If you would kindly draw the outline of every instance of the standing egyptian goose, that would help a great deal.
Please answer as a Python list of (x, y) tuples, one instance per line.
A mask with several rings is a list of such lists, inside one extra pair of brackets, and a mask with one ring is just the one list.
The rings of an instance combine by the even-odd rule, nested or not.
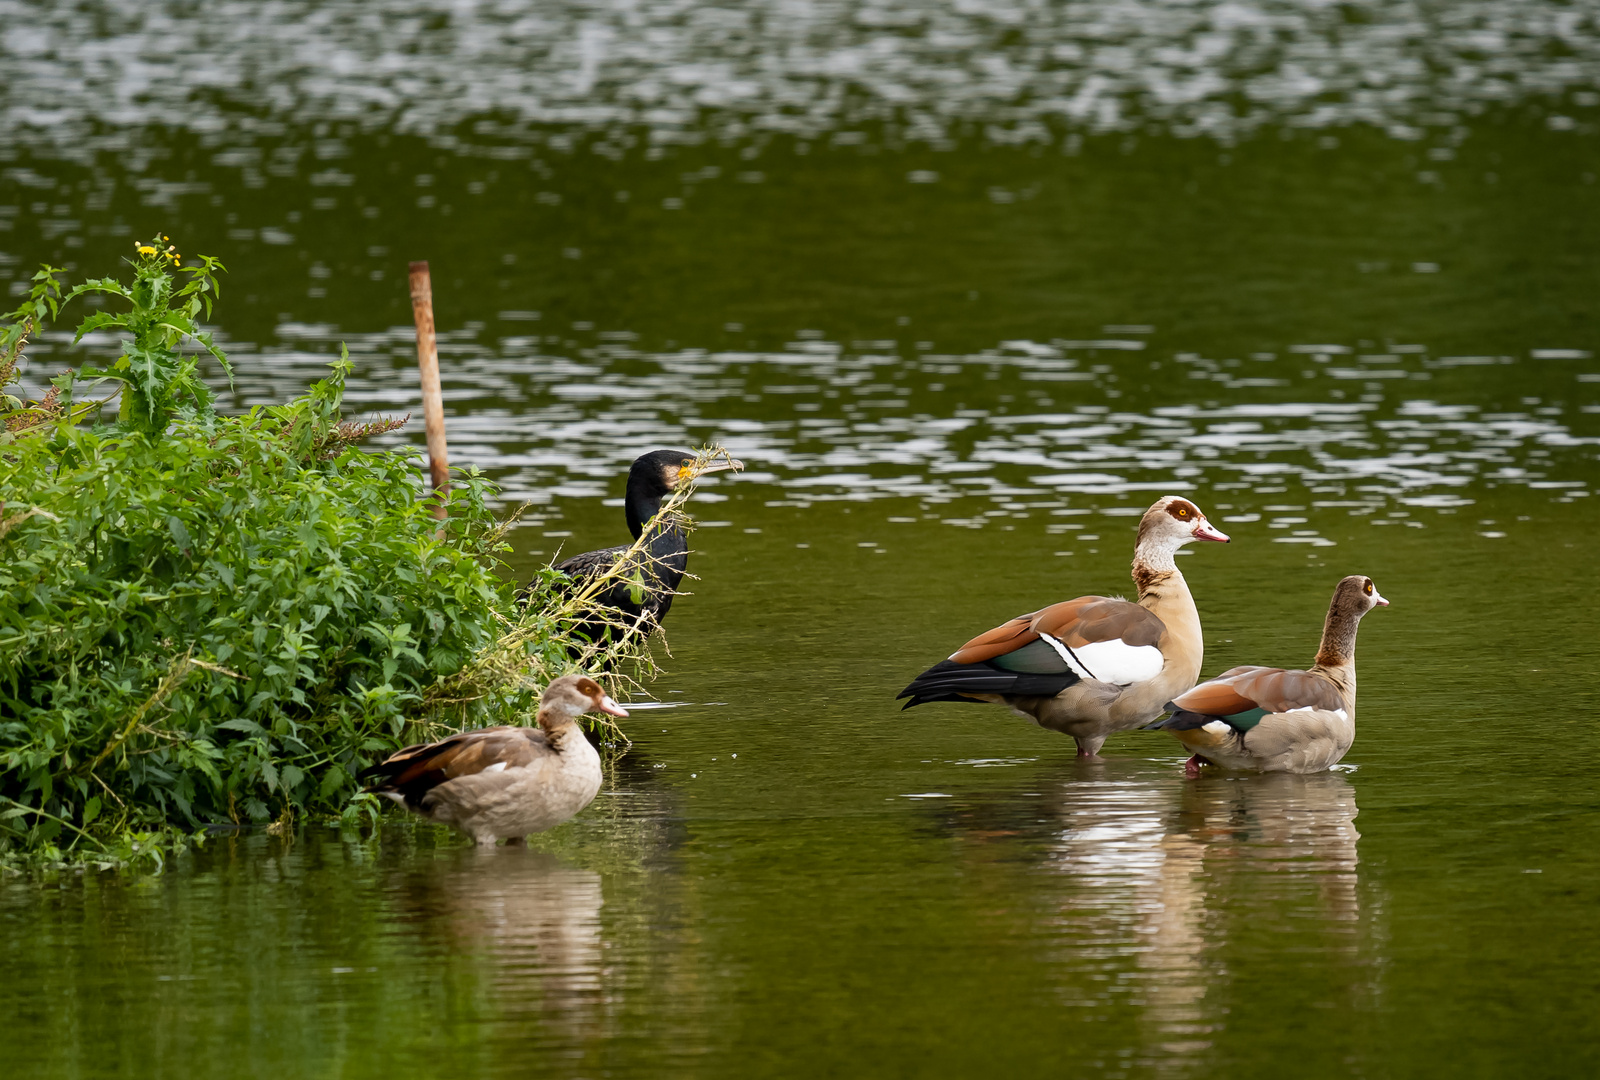
[(1132, 572), (1138, 591), (1138, 603), (1098, 596), (1081, 597), (1020, 616), (968, 642), (946, 660), (920, 674), (898, 697), (911, 697), (905, 708), (931, 701), (973, 701), (1003, 704), (1042, 726), (1074, 737), (1080, 756), (1094, 757), (1109, 734), (1141, 727), (1161, 714), (1173, 695), (1194, 685), (1203, 660), (1202, 632), (1195, 604), (1174, 556), (1180, 548), (1194, 540), (1228, 542), (1229, 538), (1210, 524), (1197, 506), (1183, 497), (1167, 496), (1155, 502), (1140, 520)]
[(1315, 773), (1327, 770), (1342, 759), (1354, 740), (1356, 685), (1354, 654), (1359, 621), (1370, 609), (1388, 604), (1369, 577), (1355, 575), (1344, 578), (1335, 589), (1314, 666), (1308, 671), (1252, 666), (1238, 666), (1185, 692), (1169, 703), (1174, 715), (1151, 727), (1172, 732), (1194, 755), (1186, 764), (1186, 774), (1196, 777), (1203, 763), (1264, 772)]
[(457, 827), (481, 845), (493, 845), (501, 838), (516, 839), (554, 827), (588, 806), (602, 783), (600, 756), (576, 724), (577, 718), (592, 710), (623, 718), (628, 715), (591, 677), (571, 674), (553, 681), (541, 697), (537, 728), (500, 726), (468, 731), (434, 743), (407, 747), (362, 773), (362, 779), (372, 781), (366, 790), (389, 797), (428, 819)]
[[(635, 542), (650, 528), (652, 532), (642, 553), (640, 572), (632, 578), (618, 580), (594, 598), (595, 605), (617, 614), (582, 622), (577, 630), (590, 640), (598, 640), (611, 620), (619, 617), (629, 626), (640, 623), (659, 624), (666, 616), (686, 572), (688, 556), (687, 536), (674, 524), (651, 524), (660, 512), (663, 500), (676, 489), (705, 474), (744, 467), (733, 458), (712, 461), (695, 470), (696, 454), (673, 450), (656, 450), (638, 457), (630, 467), (624, 498), (625, 520)], [(574, 555), (555, 567), (575, 580), (577, 587), (609, 570), (631, 545), (621, 545)]]

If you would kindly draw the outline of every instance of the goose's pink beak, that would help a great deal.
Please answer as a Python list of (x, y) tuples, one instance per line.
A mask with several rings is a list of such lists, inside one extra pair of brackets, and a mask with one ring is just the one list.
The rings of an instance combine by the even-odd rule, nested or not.
[(1214, 527), (1207, 520), (1202, 520), (1195, 525), (1192, 535), (1197, 540), (1227, 543), (1231, 541), (1229, 536)]
[(628, 717), (629, 713), (617, 703), (608, 695), (602, 697), (598, 705), (599, 710), (609, 715), (624, 718)]

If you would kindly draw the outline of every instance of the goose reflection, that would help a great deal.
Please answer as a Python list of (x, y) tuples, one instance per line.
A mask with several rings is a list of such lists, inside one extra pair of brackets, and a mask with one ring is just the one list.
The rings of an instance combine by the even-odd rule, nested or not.
[[(1312, 776), (1282, 774), (1220, 778), (1182, 784), (1177, 809), (1165, 814), (1152, 874), (1134, 889), (1142, 902), (1137, 927), (1148, 943), (1135, 957), (1138, 969), (1147, 976), (1143, 1025), (1151, 1036), (1152, 1065), (1174, 1072), (1211, 1046), (1211, 1035), (1224, 1024), (1225, 1005), (1207, 1000), (1228, 989), (1228, 967), (1223, 958), (1235, 930), (1244, 918), (1303, 921), (1339, 936), (1360, 919), (1355, 791), (1343, 775), (1327, 773)], [(1333, 950), (1345, 951), (1351, 943), (1334, 938)]]
[(437, 862), (417, 868), (403, 887), (411, 913), (452, 956), (467, 961), (486, 985), (494, 1012), (507, 1021), (525, 1021), (565, 1040), (599, 1038), (603, 996), (602, 879), (599, 873), (568, 865), (552, 855), (532, 849), (513, 846), (445, 851)]
[(1327, 959), (1361, 950), (1356, 792), (1344, 774), (1216, 776), (1188, 782), (1150, 776), (1141, 769), (1119, 778), (1089, 772), (1045, 790), (1044, 826), (1055, 832), (1044, 853), (1045, 866), (1071, 882), (1057, 894), (1052, 929), (1064, 975), (1062, 993), (1073, 1006), (1135, 1008), (1141, 1036), (1129, 1045), (1147, 1070), (1183, 1074), (1201, 1066), (1232, 1005), (1234, 973), (1257, 938), (1245, 942), (1246, 932), (1277, 931), (1315, 936), (1278, 939)]

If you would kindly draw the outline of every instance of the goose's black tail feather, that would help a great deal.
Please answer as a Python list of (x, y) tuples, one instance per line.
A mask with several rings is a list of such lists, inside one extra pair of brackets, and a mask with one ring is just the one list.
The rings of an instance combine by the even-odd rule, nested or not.
[(927, 702), (944, 701), (979, 703), (969, 695), (978, 694), (1052, 697), (1079, 681), (1075, 673), (1033, 673), (1009, 671), (989, 663), (963, 664), (945, 660), (919, 675), (896, 698), (911, 698), (903, 708), (907, 709)]
[(1190, 730), (1202, 727), (1206, 724), (1219, 718), (1215, 716), (1184, 710), (1169, 702), (1165, 708), (1171, 710), (1171, 715), (1144, 726), (1143, 730)]

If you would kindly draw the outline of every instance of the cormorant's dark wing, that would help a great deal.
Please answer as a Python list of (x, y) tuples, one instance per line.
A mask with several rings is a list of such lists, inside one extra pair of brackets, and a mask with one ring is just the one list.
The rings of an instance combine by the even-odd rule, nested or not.
[[(554, 568), (566, 574), (580, 586), (583, 581), (601, 575), (612, 567), (629, 546), (624, 545), (586, 552), (573, 556), (558, 564)], [(519, 603), (527, 604), (533, 593), (534, 587), (531, 583), (517, 593)]]
[(625, 545), (590, 551), (573, 556), (556, 565), (555, 569), (559, 570), (575, 578), (594, 577), (609, 570), (627, 549), (629, 545)]
[[(635, 569), (610, 585), (593, 599), (595, 604), (621, 612), (631, 620), (638, 617), (642, 611), (659, 623), (669, 610), (686, 570), (687, 556), (686, 539), (678, 529), (657, 529), (637, 557)], [(554, 567), (574, 579), (576, 588), (582, 588), (584, 583), (611, 570), (629, 552), (630, 544), (575, 555)]]
[[(647, 633), (665, 618), (687, 569), (687, 542), (682, 530), (670, 527), (653, 527), (649, 539), (636, 556), (632, 569), (624, 568), (624, 573), (590, 598), (573, 629), (576, 636), (596, 643), (610, 636), (616, 625), (639, 625)], [(554, 566), (572, 580), (561, 589), (570, 596), (586, 589), (591, 581), (615, 569), (633, 545), (622, 545), (578, 554)], [(531, 594), (531, 586), (518, 594), (525, 603)]]

